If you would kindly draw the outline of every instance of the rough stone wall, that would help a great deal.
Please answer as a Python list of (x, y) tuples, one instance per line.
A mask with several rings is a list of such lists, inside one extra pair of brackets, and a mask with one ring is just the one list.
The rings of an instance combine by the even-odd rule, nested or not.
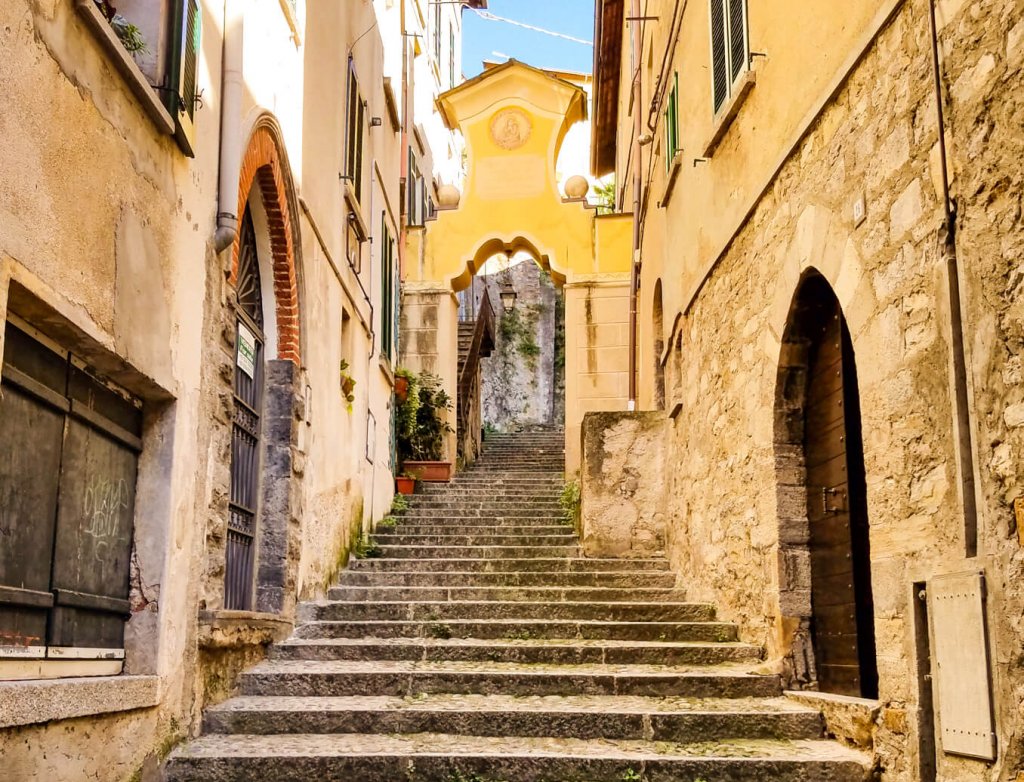
[[(777, 660), (793, 640), (779, 603), (780, 590), (806, 588), (808, 563), (780, 560), (780, 483), (788, 463), (776, 461), (775, 414), (782, 333), (801, 272), (814, 267), (832, 283), (850, 327), (860, 386), (882, 711), (874, 741), (887, 780), (912, 779), (916, 765), (916, 687), (912, 584), (941, 573), (981, 567), (989, 574), (995, 698), (1003, 755), (995, 767), (940, 754), (940, 779), (1013, 779), (1021, 768), (1021, 720), (1024, 685), (1020, 655), (1024, 560), (1007, 502), (1021, 495), (1024, 381), (1020, 359), (1024, 328), (1021, 215), (1024, 6), (1019, 0), (996, 0), (987, 4), (952, 0), (942, 4), (950, 147), (959, 212), (958, 235), (981, 486), (980, 558), (965, 559), (950, 366), (951, 334), (946, 273), (942, 255), (936, 120), (927, 14), (924, 0), (908, 0), (837, 94), (750, 216), (679, 326), (672, 362), (670, 400), (683, 403), (672, 430), (669, 553), (694, 598), (718, 601), (724, 616), (742, 623), (747, 640), (766, 644)], [(868, 219), (857, 228), (850, 217), (854, 199), (865, 193)]]
[(666, 474), (669, 470), (667, 447), (667, 418), (660, 412), (626, 413), (586, 413), (583, 422), (583, 448), (580, 478), (582, 546), (587, 557), (649, 557), (664, 554), (665, 530)]
[(510, 268), (511, 281), (517, 293), (517, 300), (513, 312), (504, 311), (500, 295), (503, 275), (499, 273), (478, 278), (477, 286), (486, 285), (496, 317), (495, 349), (490, 357), (483, 360), (483, 421), (502, 432), (525, 426), (554, 424), (557, 405), (556, 324), (560, 298), (550, 278), (536, 263), (525, 261)]

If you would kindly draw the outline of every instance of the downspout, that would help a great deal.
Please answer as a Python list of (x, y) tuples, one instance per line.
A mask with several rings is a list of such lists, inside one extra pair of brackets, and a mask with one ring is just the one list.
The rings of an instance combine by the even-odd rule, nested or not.
[(238, 235), (239, 227), (238, 207), (242, 141), (240, 137), (241, 109), (243, 86), (243, 31), (244, 17), (239, 0), (224, 0), (224, 32), (222, 50), (222, 86), (217, 226), (214, 236), (214, 247), (218, 254), (233, 245)]
[(631, 67), (633, 80), (632, 87), (632, 108), (634, 123), (632, 146), (633, 184), (633, 254), (631, 266), (629, 312), (629, 349), (628, 354), (629, 382), (628, 412), (636, 411), (637, 387), (637, 305), (641, 251), (641, 234), (642, 148), (640, 143), (643, 127), (643, 119), (641, 113), (641, 51), (642, 45), (640, 20), (641, 16), (640, 0), (631, 0), (631, 34), (632, 38)]
[(399, 233), (399, 280), (403, 282), (406, 270), (407, 214), (407, 197), (409, 166), (409, 110), (410, 99), (408, 42), (406, 27), (407, 16), (406, 7), (407, 0), (400, 0), (400, 33), (402, 49), (402, 112), (400, 178)]
[(935, 6), (934, 0), (928, 0), (932, 52), (934, 87), (937, 111), (938, 142), (944, 214), (943, 249), (947, 272), (951, 327), (951, 338), (955, 399), (955, 411), (962, 499), (964, 512), (965, 550), (968, 559), (978, 555), (978, 524), (974, 472), (974, 460), (965, 340), (961, 303), (960, 278), (956, 245), (956, 209), (950, 193), (948, 159), (945, 137), (945, 120), (943, 102), (943, 89)]

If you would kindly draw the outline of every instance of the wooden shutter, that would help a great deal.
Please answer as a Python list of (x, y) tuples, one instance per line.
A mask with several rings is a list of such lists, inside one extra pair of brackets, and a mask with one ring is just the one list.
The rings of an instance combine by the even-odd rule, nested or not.
[(711, 49), (714, 110), (716, 114), (728, 98), (730, 85), (728, 59), (726, 4), (730, 0), (710, 0), (711, 24)]
[(729, 0), (729, 29), (730, 71), (730, 83), (734, 83), (737, 78), (747, 68), (748, 58), (746, 8), (746, 0)]
[(196, 132), (195, 127), (195, 114), (198, 66), (201, 36), (201, 14), (198, 0), (174, 0), (168, 74), (168, 83), (163, 93), (165, 104), (175, 120), (175, 136), (180, 147), (188, 157), (194, 157)]

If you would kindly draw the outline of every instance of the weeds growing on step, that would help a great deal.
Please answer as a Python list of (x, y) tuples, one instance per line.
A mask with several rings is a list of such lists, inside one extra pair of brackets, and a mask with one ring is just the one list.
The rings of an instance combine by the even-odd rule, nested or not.
[(564, 488), (559, 499), (559, 503), (562, 509), (564, 519), (566, 524), (575, 527), (580, 514), (581, 502), (581, 494), (579, 480), (574, 480), (567, 483)]

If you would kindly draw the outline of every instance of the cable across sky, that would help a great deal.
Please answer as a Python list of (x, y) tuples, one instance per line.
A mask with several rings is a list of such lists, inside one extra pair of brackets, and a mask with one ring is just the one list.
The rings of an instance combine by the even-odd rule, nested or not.
[(485, 20), (501, 22), (529, 30), (588, 46), (593, 46), (593, 42), (572, 36), (557, 32), (503, 17), (498, 16), (483, 10), (472, 8), (472, 10), (480, 17)]

